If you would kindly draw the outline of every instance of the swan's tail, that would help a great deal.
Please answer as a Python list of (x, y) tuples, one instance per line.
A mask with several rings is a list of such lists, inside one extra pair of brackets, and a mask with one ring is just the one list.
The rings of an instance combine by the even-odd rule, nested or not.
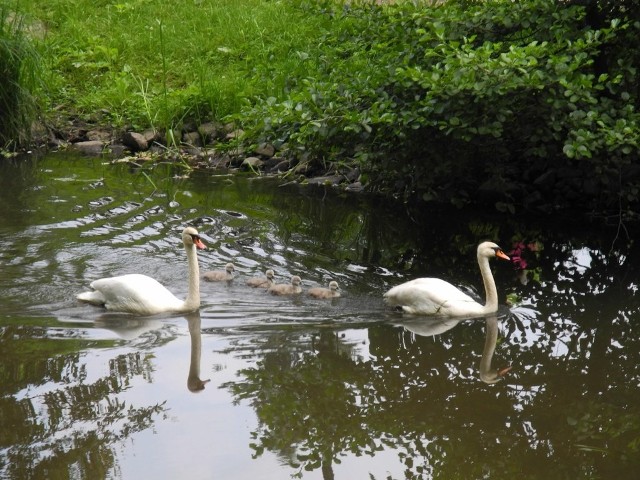
[(89, 291), (88, 292), (84, 292), (77, 295), (77, 299), (81, 301), (96, 305), (104, 305), (106, 302), (106, 300), (100, 291)]

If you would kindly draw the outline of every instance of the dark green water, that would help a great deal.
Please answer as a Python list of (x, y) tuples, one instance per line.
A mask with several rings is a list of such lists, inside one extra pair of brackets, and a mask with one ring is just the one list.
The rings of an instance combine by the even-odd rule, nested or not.
[[(322, 479), (635, 478), (640, 464), (640, 304), (638, 296), (640, 251), (623, 230), (545, 219), (503, 217), (494, 213), (429, 209), (412, 211), (371, 198), (297, 186), (280, 186), (269, 179), (182, 172), (169, 166), (142, 169), (60, 154), (37, 160), (0, 162), (0, 478)], [(198, 315), (137, 318), (113, 314), (77, 302), (74, 297), (95, 278), (137, 272), (155, 277), (179, 297), (186, 296), (186, 264), (179, 233), (187, 223), (197, 226), (209, 248), (199, 254), (202, 271), (234, 262), (239, 276), (230, 284), (201, 284), (202, 307)], [(500, 243), (507, 252), (523, 241), (524, 273), (505, 263), (492, 263), (502, 306), (496, 318), (442, 322), (407, 318), (384, 308), (381, 297), (389, 287), (418, 276), (439, 276), (478, 295), (483, 293), (474, 254), (477, 243), (487, 238)], [(332, 301), (276, 297), (244, 286), (244, 280), (273, 267), (280, 283), (300, 274), (306, 288), (338, 280), (344, 296)], [(496, 368), (513, 367), (501, 381), (493, 382)]]

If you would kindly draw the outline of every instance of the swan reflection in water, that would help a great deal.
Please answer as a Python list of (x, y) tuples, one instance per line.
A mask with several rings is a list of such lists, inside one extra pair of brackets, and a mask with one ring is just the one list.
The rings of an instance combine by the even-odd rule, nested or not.
[(492, 384), (501, 380), (512, 368), (512, 366), (505, 367), (500, 369), (492, 369), (491, 366), (492, 358), (496, 347), (498, 335), (498, 321), (497, 316), (493, 315), (485, 318), (486, 326), (485, 331), (486, 335), (485, 339), (485, 343), (481, 359), (479, 369), (480, 379), (487, 384)]
[[(480, 380), (488, 384), (493, 384), (499, 381), (511, 370), (512, 366), (499, 369), (491, 369), (492, 358), (496, 347), (498, 335), (498, 322), (497, 315), (490, 315), (485, 318), (485, 343), (479, 367), (479, 376)], [(451, 329), (465, 319), (455, 319), (449, 318), (443, 319), (419, 318), (414, 318), (399, 322), (395, 322), (394, 325), (401, 326), (406, 330), (416, 335), (423, 336), (434, 336), (439, 335)]]
[[(125, 340), (133, 340), (138, 337), (149, 332), (162, 329), (164, 325), (160, 318), (138, 318), (127, 315), (110, 314), (106, 314), (94, 320), (94, 326), (113, 332), (121, 338)], [(192, 392), (196, 393), (204, 390), (205, 386), (210, 380), (200, 380), (200, 373), (201, 351), (201, 317), (199, 311), (197, 311), (183, 316), (187, 320), (190, 336), (190, 363), (187, 381), (187, 388)]]
[(161, 329), (164, 325), (159, 318), (132, 317), (128, 315), (114, 314), (105, 314), (93, 320), (96, 327), (114, 332), (117, 336), (125, 340), (133, 340), (148, 332)]
[(196, 393), (204, 390), (205, 386), (210, 380), (200, 380), (200, 373), (201, 351), (201, 317), (199, 311), (197, 311), (184, 316), (187, 320), (191, 341), (191, 351), (189, 372), (187, 382), (187, 386), (190, 391)]

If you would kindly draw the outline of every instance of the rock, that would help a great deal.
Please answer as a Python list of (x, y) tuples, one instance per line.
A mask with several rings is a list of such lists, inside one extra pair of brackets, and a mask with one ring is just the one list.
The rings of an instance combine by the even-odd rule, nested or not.
[(283, 159), (284, 158), (278, 157), (272, 157), (264, 160), (263, 163), (262, 168), (267, 171), (271, 172), (277, 166), (282, 163)]
[(226, 139), (231, 140), (236, 139), (242, 137), (243, 134), (244, 136), (244, 131), (241, 129), (237, 129), (226, 134)]
[(203, 152), (202, 148), (195, 146), (189, 146), (183, 150), (185, 154), (186, 154), (192, 157), (199, 158), (203, 157)]
[(203, 140), (205, 145), (210, 143), (219, 138), (223, 138), (224, 136), (222, 128), (211, 122), (206, 123), (202, 124), (198, 127), (198, 132)]
[(149, 146), (154, 142), (158, 140), (159, 140), (159, 136), (158, 132), (154, 129), (146, 129), (142, 134), (146, 140)]
[(48, 147), (53, 149), (57, 148), (61, 148), (65, 146), (67, 144), (63, 140), (59, 139), (53, 135), (49, 136), (46, 144)]
[(178, 129), (168, 129), (161, 133), (160, 132), (158, 140), (161, 144), (168, 148), (175, 147), (180, 141), (182, 137), (182, 132)]
[(93, 140), (91, 141), (87, 141), (77, 142), (72, 144), (72, 148), (86, 155), (98, 156), (103, 154), (104, 146), (104, 142), (97, 140)]
[(86, 134), (87, 140), (92, 141), (100, 141), (104, 143), (108, 143), (111, 138), (110, 132), (103, 130), (93, 129), (95, 130), (89, 130)]
[(340, 184), (344, 177), (339, 175), (334, 175), (332, 176), (325, 176), (315, 177), (308, 180), (307, 183), (313, 185), (321, 185), (334, 186)]
[(245, 168), (254, 170), (258, 169), (262, 166), (264, 162), (260, 159), (257, 157), (248, 157), (246, 158), (245, 158), (241, 165), (241, 166)]
[(275, 148), (272, 144), (264, 143), (260, 145), (254, 150), (255, 154), (269, 158), (273, 157), (275, 154)]
[(197, 131), (190, 131), (192, 132), (187, 132), (183, 134), (182, 138), (182, 142), (188, 145), (197, 147), (204, 146), (199, 132)]
[(110, 155), (113, 158), (121, 158), (125, 156), (125, 146), (121, 144), (112, 144), (108, 147)]
[(149, 151), (152, 155), (156, 155), (160, 156), (166, 153), (166, 149), (161, 145), (157, 143), (154, 143), (149, 146)]
[(349, 169), (349, 170), (346, 174), (346, 179), (350, 182), (355, 182), (359, 179), (360, 175), (360, 169), (356, 167), (356, 168)]
[(270, 161), (278, 160), (276, 164), (272, 167), (269, 170), (270, 173), (285, 172), (289, 170), (290, 170), (291, 166), (290, 162), (288, 160), (284, 159), (277, 159), (277, 157), (273, 157)]
[(182, 133), (190, 132), (194, 132), (198, 130), (197, 129), (196, 124), (192, 121), (186, 121), (182, 126)]
[(146, 151), (148, 148), (148, 143), (143, 135), (135, 132), (128, 132), (123, 135), (122, 143), (127, 147), (133, 152)]
[(345, 188), (346, 191), (353, 192), (358, 193), (356, 192), (361, 192), (363, 189), (363, 185), (359, 182), (355, 182), (350, 184)]
[(231, 158), (229, 155), (225, 154), (221, 156), (216, 156), (210, 157), (209, 162), (210, 166), (214, 167), (215, 168), (228, 168), (231, 164)]

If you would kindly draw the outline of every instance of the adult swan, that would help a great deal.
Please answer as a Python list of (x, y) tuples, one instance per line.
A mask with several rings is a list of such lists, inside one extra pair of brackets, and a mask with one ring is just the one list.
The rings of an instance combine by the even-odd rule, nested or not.
[(199, 269), (196, 248), (202, 249), (206, 248), (195, 228), (187, 226), (182, 233), (182, 239), (187, 256), (189, 279), (187, 298), (183, 301), (177, 298), (168, 290), (156, 280), (145, 275), (134, 274), (105, 278), (94, 281), (90, 284), (93, 291), (81, 293), (76, 297), (80, 300), (96, 305), (103, 305), (110, 311), (130, 313), (140, 315), (152, 315), (160, 313), (184, 313), (197, 310), (200, 305), (199, 280)]
[(412, 314), (448, 317), (470, 317), (481, 316), (498, 311), (498, 300), (496, 286), (489, 265), (490, 258), (498, 257), (506, 260), (510, 259), (497, 244), (490, 242), (484, 242), (479, 245), (477, 251), (477, 258), (484, 284), (486, 295), (486, 302), (483, 306), (446, 281), (434, 278), (418, 278), (394, 287), (384, 294), (384, 298), (387, 304), (402, 307), (404, 312)]

